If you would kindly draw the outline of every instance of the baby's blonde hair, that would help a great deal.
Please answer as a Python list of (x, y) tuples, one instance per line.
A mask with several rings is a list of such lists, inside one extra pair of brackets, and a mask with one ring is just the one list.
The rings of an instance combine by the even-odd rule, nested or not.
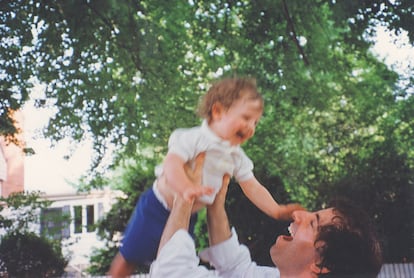
[(214, 83), (207, 92), (202, 98), (199, 104), (197, 112), (199, 116), (206, 119), (210, 122), (212, 115), (212, 108), (215, 103), (219, 103), (227, 110), (232, 106), (234, 102), (243, 98), (250, 100), (260, 100), (262, 105), (261, 109), (263, 109), (264, 102), (263, 98), (259, 92), (258, 92), (255, 79), (246, 77), (234, 77), (232, 78), (225, 78)]

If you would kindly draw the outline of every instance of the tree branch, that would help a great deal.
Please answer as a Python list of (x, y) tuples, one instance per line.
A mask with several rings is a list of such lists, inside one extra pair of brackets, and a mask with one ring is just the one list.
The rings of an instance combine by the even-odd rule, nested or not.
[(293, 21), (289, 13), (288, 7), (286, 1), (287, 0), (283, 0), (283, 9), (286, 17), (289, 30), (292, 34), (291, 36), (299, 52), (303, 59), (305, 65), (308, 66), (309, 64), (309, 62), (305, 54), (303, 49), (300, 44), (297, 38), (296, 32), (295, 30)]
[[(102, 21), (111, 31), (111, 32), (115, 32), (115, 27), (112, 21), (103, 15), (91, 5), (86, 1), (84, 1), (84, 3), (93, 13), (99, 17)], [(128, 51), (128, 53), (132, 56), (132, 60), (138, 70), (141, 71), (143, 70), (141, 66), (140, 60), (138, 56), (138, 55), (135, 54), (135, 51), (132, 51), (127, 45), (122, 42), (118, 41), (120, 40), (115, 40), (115, 44)]]

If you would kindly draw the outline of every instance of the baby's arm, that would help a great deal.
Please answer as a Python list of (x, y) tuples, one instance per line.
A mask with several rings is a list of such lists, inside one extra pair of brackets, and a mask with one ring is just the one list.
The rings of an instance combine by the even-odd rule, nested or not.
[(258, 208), (269, 216), (276, 219), (283, 220), (291, 220), (291, 215), (293, 211), (298, 210), (303, 210), (303, 207), (298, 204), (279, 205), (269, 192), (263, 185), (259, 183), (255, 177), (250, 179), (239, 183), (244, 193), (252, 203), (256, 205)]
[[(186, 201), (208, 194), (206, 195), (212, 194), (213, 190), (210, 186), (202, 186), (198, 183), (194, 184), (187, 175), (185, 171), (185, 167), (188, 167), (188, 164), (178, 155), (174, 153), (167, 153), (164, 163), (163, 170), (168, 184), (174, 191), (182, 195)], [(196, 160), (204, 160), (204, 153), (197, 156)]]

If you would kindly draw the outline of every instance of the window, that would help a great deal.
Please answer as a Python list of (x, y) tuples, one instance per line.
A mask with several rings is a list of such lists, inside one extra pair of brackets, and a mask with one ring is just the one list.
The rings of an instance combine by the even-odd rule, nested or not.
[[(66, 206), (55, 208), (49, 208), (41, 210), (41, 228), (41, 233), (51, 239), (59, 240), (69, 238), (71, 234), (70, 224), (72, 220), (74, 234), (90, 233), (96, 231), (95, 222), (102, 208), (101, 208), (98, 203), (96, 209), (94, 205), (86, 205)], [(71, 216), (71, 207), (73, 208), (72, 212)]]
[(73, 216), (74, 222), (74, 233), (82, 233), (82, 206), (74, 206), (74, 218)]
[(41, 210), (40, 222), (41, 220), (41, 233), (47, 237), (54, 240), (60, 240), (64, 238), (68, 238), (70, 236), (69, 231), (69, 210), (68, 212), (69, 206), (57, 208), (49, 208)]
[(94, 223), (94, 207), (93, 205), (89, 205), (87, 206), (86, 207), (86, 222), (87, 232), (93, 232), (95, 230)]
[[(86, 205), (82, 206), (74, 206), (74, 215), (73, 219), (74, 223), (74, 233), (93, 232), (95, 229), (95, 210), (94, 205)], [(85, 228), (85, 230), (82, 229)]]

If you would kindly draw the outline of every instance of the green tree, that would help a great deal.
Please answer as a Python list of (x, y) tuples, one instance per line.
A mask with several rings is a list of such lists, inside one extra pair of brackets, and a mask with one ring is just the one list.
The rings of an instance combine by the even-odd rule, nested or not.
[(13, 234), (9, 234), (3, 237), (0, 244), (0, 259), (6, 266), (9, 277), (58, 277), (62, 275), (67, 264), (67, 260), (62, 255), (60, 244), (55, 242), (51, 242), (44, 238), (40, 237), (33, 233), (17, 233)]
[(53, 241), (49, 240), (45, 237), (39, 236), (35, 233), (39, 220), (41, 210), (50, 206), (50, 202), (41, 200), (39, 192), (20, 192), (12, 194), (6, 198), (0, 198), (0, 227), (4, 233), (0, 240), (0, 260), (4, 265), (10, 277), (55, 277), (63, 274), (68, 261), (62, 254), (60, 241)]
[(51, 205), (50, 201), (42, 200), (40, 197), (40, 192), (18, 192), (10, 194), (8, 197), (0, 197), (0, 228), (4, 230), (4, 232), (8, 234), (23, 233), (28, 233), (33, 231), (33, 225), (39, 222), (40, 210), (46, 208)]

